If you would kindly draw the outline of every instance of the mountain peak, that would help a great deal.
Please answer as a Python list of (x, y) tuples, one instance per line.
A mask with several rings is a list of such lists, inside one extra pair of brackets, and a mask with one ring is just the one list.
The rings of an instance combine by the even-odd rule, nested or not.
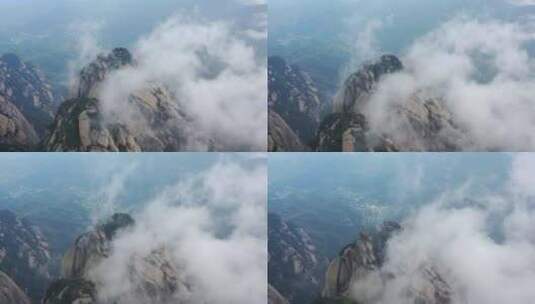
[(118, 48), (114, 48), (112, 51), (111, 55), (121, 60), (121, 62), (123, 65), (132, 64), (133, 60), (133, 57), (129, 50), (125, 48), (120, 47)]
[(377, 84), (384, 75), (395, 73), (401, 71), (403, 68), (403, 64), (399, 58), (394, 55), (387, 55), (382, 56), (374, 62), (365, 64), (356, 72), (352, 74), (347, 78), (340, 94), (335, 101), (335, 112), (355, 112), (360, 113), (364, 104), (365, 104), (374, 91)]
[(135, 223), (134, 219), (128, 214), (122, 213), (118, 213), (111, 215), (113, 216), (98, 228), (103, 230), (105, 234), (108, 239), (112, 239), (118, 231), (134, 225)]
[(75, 91), (77, 93), (77, 97), (96, 97), (96, 89), (100, 83), (104, 81), (110, 72), (114, 71), (133, 64), (133, 57), (129, 51), (125, 48), (116, 48), (106, 54), (99, 54), (96, 59), (86, 66), (80, 71), (78, 82), (78, 86)]

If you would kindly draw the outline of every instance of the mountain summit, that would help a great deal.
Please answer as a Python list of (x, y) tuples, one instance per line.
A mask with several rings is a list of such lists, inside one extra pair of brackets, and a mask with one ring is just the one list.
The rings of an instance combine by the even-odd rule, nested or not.
[[(166, 246), (150, 252), (146, 255), (126, 255), (128, 259), (128, 268), (125, 275), (123, 288), (116, 286), (108, 286), (101, 276), (96, 275), (99, 267), (111, 257), (115, 250), (122, 250), (114, 247), (118, 235), (134, 228), (136, 224), (133, 218), (127, 214), (114, 214), (111, 218), (93, 228), (94, 229), (79, 236), (64, 257), (62, 264), (62, 278), (50, 285), (43, 300), (43, 304), (84, 303), (91, 304), (134, 303), (172, 303), (178, 298), (186, 298), (190, 286), (185, 282), (174, 263)], [(118, 270), (109, 269), (113, 272)], [(124, 286), (129, 286), (125, 290)]]
[(146, 83), (143, 88), (134, 90), (123, 96), (118, 96), (119, 100), (104, 100), (101, 93), (102, 86), (112, 76), (126, 69), (135, 67), (136, 63), (128, 50), (123, 48), (118, 48), (106, 55), (99, 55), (94, 61), (81, 70), (75, 90), (75, 97), (64, 102), (61, 106), (56, 117), (50, 136), (45, 141), (44, 146), (47, 151), (173, 151), (184, 150), (188, 144), (195, 141), (192, 137), (186, 138), (186, 134), (194, 133), (188, 131), (190, 121), (179, 107), (170, 91), (164, 85), (157, 83)]
[(403, 65), (400, 59), (393, 55), (384, 55), (377, 62), (365, 65), (358, 71), (348, 77), (335, 99), (333, 113), (325, 117), (319, 127), (315, 143), (317, 151), (342, 151), (346, 152), (357, 151), (443, 151), (458, 150), (462, 133), (454, 122), (451, 114), (446, 108), (440, 98), (427, 96), (421, 92), (415, 92), (407, 99), (380, 109), (382, 120), (373, 117), (370, 110), (371, 104), (381, 82), (386, 77), (402, 71)]

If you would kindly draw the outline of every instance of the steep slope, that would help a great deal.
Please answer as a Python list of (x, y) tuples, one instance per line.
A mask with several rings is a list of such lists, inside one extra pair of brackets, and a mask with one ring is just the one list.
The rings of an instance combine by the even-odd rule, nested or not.
[(316, 151), (444, 151), (459, 150), (458, 142), (462, 136), (452, 117), (439, 98), (427, 97), (421, 92), (415, 92), (408, 99), (390, 106), (381, 114), (384, 118), (380, 125), (369, 117), (368, 108), (380, 82), (386, 75), (398, 72), (403, 69), (403, 65), (399, 59), (392, 55), (384, 55), (375, 63), (364, 65), (360, 70), (348, 77), (339, 93), (335, 98), (334, 111), (323, 120), (318, 130), (316, 140)]
[(314, 291), (320, 292), (320, 287), (322, 283), (322, 273), (327, 265), (327, 260), (318, 253), (309, 236), (304, 230), (294, 225), (283, 220), (277, 214), (268, 214), (268, 250), (269, 254), (268, 269), (268, 278), (269, 284), (291, 303), (310, 303), (315, 296)]
[(30, 300), (18, 286), (4, 273), (0, 270), (0, 303), (5, 304), (30, 304)]
[(269, 109), (268, 114), (268, 151), (273, 152), (286, 152), (307, 151), (308, 149), (303, 145), (298, 137), (282, 118), (275, 112)]
[[(179, 151), (196, 144), (198, 140), (192, 136), (190, 130), (190, 120), (179, 108), (172, 95), (163, 85), (156, 83), (146, 83), (144, 88), (130, 93), (117, 110), (109, 110), (115, 106), (105, 102), (100, 100), (99, 90), (103, 82), (112, 74), (125, 68), (132, 67), (136, 64), (128, 50), (121, 48), (117, 48), (107, 55), (101, 55), (81, 71), (77, 85), (74, 89), (76, 96), (62, 104), (55, 119), (51, 133), (44, 142), (44, 148), (49, 151)], [(204, 146), (211, 146), (210, 142), (204, 141)]]
[(91, 282), (83, 279), (61, 279), (54, 282), (47, 291), (42, 301), (43, 304), (72, 304), (76, 303), (91, 304), (96, 304), (98, 300), (97, 298), (95, 285)]
[[(393, 222), (386, 222), (377, 233), (372, 234), (361, 233), (358, 240), (344, 247), (336, 258), (331, 261), (325, 276), (325, 282), (321, 297), (316, 303), (345, 303), (366, 304), (377, 303), (366, 295), (367, 288), (358, 286), (369, 286), (373, 284), (375, 289), (379, 290), (395, 278), (395, 274), (391, 273), (382, 269), (386, 244), (390, 237), (402, 228), (398, 224)], [(413, 304), (451, 304), (451, 288), (432, 265), (428, 265), (420, 270), (416, 284), (402, 287), (398, 296), (402, 295)]]
[(130, 287), (125, 290), (119, 289), (118, 295), (111, 296), (101, 291), (116, 288), (115, 286), (106, 286), (105, 282), (99, 281), (100, 276), (95, 276), (94, 271), (102, 262), (109, 258), (114, 249), (113, 242), (117, 234), (133, 228), (135, 224), (134, 220), (127, 214), (115, 214), (110, 219), (77, 238), (74, 244), (65, 255), (62, 265), (62, 279), (55, 282), (50, 286), (43, 301), (48, 304), (69, 303), (132, 303), (135, 299), (135, 303), (169, 303), (177, 300), (181, 293), (187, 293), (189, 287), (180, 276), (177, 266), (173, 264), (167, 249), (163, 247), (158, 250), (150, 252), (147, 256), (134, 256), (129, 260), (128, 279), (124, 284)]
[(18, 217), (10, 211), (4, 210), (0, 210), (0, 270), (4, 272), (8, 275), (33, 299), (39, 299), (43, 293), (50, 281), (49, 265), (51, 257), (48, 244), (39, 230), (27, 221)]
[(27, 120), (33, 126), (39, 137), (43, 137), (46, 133), (49, 126), (53, 121), (56, 106), (58, 98), (54, 92), (51, 85), (40, 70), (28, 63), (25, 63), (14, 54), (5, 54), (0, 59), (0, 95), (17, 107), (22, 114)]
[(0, 151), (21, 151), (32, 150), (38, 145), (39, 139), (37, 134), (34, 128), (26, 119), (16, 106), (6, 99), (6, 97), (0, 94)]
[(269, 285), (268, 286), (268, 304), (289, 304), (289, 303), (273, 286)]
[(268, 103), (269, 109), (276, 112), (289, 126), (299, 138), (301, 142), (307, 145), (313, 141), (315, 133), (320, 121), (321, 103), (318, 90), (309, 75), (302, 71), (298, 67), (288, 65), (281, 57), (270, 57), (268, 60), (268, 88), (269, 92)]

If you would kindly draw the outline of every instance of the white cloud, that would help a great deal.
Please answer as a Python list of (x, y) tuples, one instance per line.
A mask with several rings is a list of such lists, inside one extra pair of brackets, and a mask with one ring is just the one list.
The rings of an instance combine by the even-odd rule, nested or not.
[(535, 36), (530, 25), (524, 25), (494, 21), (483, 22), (466, 18), (455, 18), (439, 28), (414, 42), (402, 58), (406, 67), (405, 71), (384, 78), (370, 102), (367, 111), (373, 129), (396, 134), (400, 129), (400, 122), (385, 114), (391, 105), (403, 103), (413, 94), (418, 92), (442, 98), (446, 107), (452, 112), (454, 119), (466, 132), (466, 137), (462, 143), (464, 150), (498, 150), (513, 151), (532, 150), (535, 146), (535, 98), (535, 59), (528, 52), (526, 45), (535, 41)]
[(170, 250), (174, 263), (180, 267), (179, 276), (186, 279), (191, 288), (191, 293), (177, 293), (175, 299), (190, 303), (265, 303), (267, 296), (267, 225), (266, 212), (267, 190), (267, 169), (265, 163), (246, 167), (225, 159), (205, 172), (182, 181), (169, 188), (151, 202), (136, 217), (136, 229), (124, 234), (114, 241), (112, 253), (91, 275), (100, 284), (99, 293), (103, 298), (112, 299), (132, 293), (128, 271), (128, 265), (133, 257), (145, 255), (164, 246)]
[[(127, 97), (132, 93), (155, 84), (162, 84), (169, 88), (175, 98), (176, 103), (192, 120), (184, 126), (177, 126), (191, 139), (186, 150), (205, 150), (209, 148), (208, 139), (214, 139), (221, 150), (257, 151), (266, 149), (267, 119), (267, 86), (266, 59), (260, 57), (255, 42), (266, 39), (266, 30), (261, 17), (252, 28), (238, 28), (230, 22), (208, 22), (199, 17), (175, 16), (160, 24), (148, 35), (140, 39), (133, 49), (133, 54), (137, 63), (134, 67), (126, 68), (111, 74), (100, 87), (99, 96), (102, 104), (105, 117), (115, 122), (120, 121), (128, 123), (132, 128), (139, 128), (149, 132), (147, 125), (130, 105)], [(99, 50), (97, 46), (87, 47), (96, 44), (94, 39), (83, 39), (84, 49)], [(263, 16), (260, 12), (254, 16)]]
[[(452, 304), (469, 303), (473, 304), (528, 303), (535, 297), (535, 291), (532, 287), (535, 280), (535, 205), (533, 199), (533, 189), (525, 187), (535, 178), (533, 171), (524, 170), (523, 166), (531, 168), (535, 160), (533, 155), (517, 155), (510, 173), (510, 187), (504, 193), (494, 194), (479, 198), (479, 206), (459, 200), (458, 193), (452, 196), (446, 194), (434, 203), (423, 208), (405, 221), (403, 231), (388, 243), (387, 258), (382, 270), (394, 274), (396, 278), (383, 285), (381, 280), (375, 280), (375, 292), (371, 294), (355, 285), (355, 298), (370, 297), (377, 299), (374, 303), (413, 303), (414, 298), (402, 292), (408, 288), (421, 286), (421, 268), (432, 264), (452, 288)], [(363, 281), (366, 285), (372, 281)]]

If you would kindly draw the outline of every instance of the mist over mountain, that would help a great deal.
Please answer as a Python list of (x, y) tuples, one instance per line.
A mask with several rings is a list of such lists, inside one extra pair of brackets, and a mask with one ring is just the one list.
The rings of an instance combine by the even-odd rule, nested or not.
[[(104, 151), (266, 151), (267, 110), (265, 106), (266, 96), (266, 53), (267, 29), (266, 4), (262, 2), (224, 1), (187, 1), (179, 3), (164, 0), (151, 3), (148, 7), (117, 1), (82, 1), (61, 1), (31, 5), (34, 1), (24, 1), (18, 12), (25, 20), (24, 25), (5, 17), (5, 45), (0, 45), (0, 51), (18, 56), (20, 71), (1, 69), (0, 76), (3, 84), (2, 115), (0, 142), (4, 150)], [(7, 9), (13, 9), (13, 2), (1, 3)], [(24, 37), (27, 33), (28, 39), (17, 40), (11, 36)], [(33, 56), (34, 52), (47, 57)]]
[[(530, 268), (533, 262), (533, 245), (530, 222), (533, 190), (531, 190), (533, 157), (528, 154), (446, 154), (442, 153), (402, 154), (319, 154), (305, 155), (292, 163), (288, 161), (289, 154), (280, 153), (270, 159), (269, 212), (278, 214), (287, 223), (279, 226), (298, 233), (270, 233), (270, 252), (285, 248), (287, 265), (270, 256), (270, 285), (290, 303), (454, 303), (500, 303), (504, 301), (521, 302), (531, 297), (532, 272), (520, 270)], [(306, 274), (317, 270), (316, 266), (300, 261), (299, 256), (312, 257), (306, 253), (313, 247), (315, 257), (326, 256), (330, 262), (329, 266), (322, 266), (321, 287), (301, 289), (301, 278), (282, 274), (292, 273), (297, 269)], [(292, 281), (281, 286), (276, 286), (280, 276)], [(315, 300), (294, 297), (298, 292)], [(501, 288), (502, 283), (510, 287), (506, 289)], [(297, 265), (310, 265), (300, 269)]]
[[(267, 223), (266, 217), (266, 161), (263, 155), (227, 154), (172, 154), (158, 155), (145, 153), (120, 157), (114, 154), (68, 155), (8, 155), (0, 159), (1, 165), (11, 171), (1, 173), (0, 204), (9, 210), (0, 220), (0, 270), (7, 274), (34, 303), (76, 303), (81, 300), (91, 303), (212, 303), (216, 300), (222, 303), (260, 303), (266, 300)], [(17, 289), (10, 287), (11, 294), (17, 294)], [(222, 284), (227, 284), (227, 288), (221, 289)], [(46, 275), (40, 276), (42, 270)]]
[[(341, 0), (330, 3), (293, 1), (289, 3), (275, 1), (268, 11), (271, 18), (269, 49), (270, 56), (278, 56), (309, 75), (319, 89), (319, 94), (326, 96), (321, 106), (328, 110), (322, 115), (315, 142), (307, 146), (317, 151), (530, 151), (533, 147), (532, 133), (533, 75), (534, 39), (532, 13), (534, 8), (530, 3), (500, 0), (486, 1), (449, 1), (445, 2), (409, 0), (392, 3), (385, 1), (352, 1)], [(363, 82), (364, 86), (355, 84), (355, 75), (366, 75), (372, 66), (380, 64), (387, 55), (396, 57), (404, 68), (386, 72), (380, 79), (373, 77)], [(348, 102), (348, 96), (354, 99), (349, 103), (358, 104), (360, 108), (349, 111), (340, 104)], [(298, 114), (284, 119), (290, 127), (301, 119)]]

